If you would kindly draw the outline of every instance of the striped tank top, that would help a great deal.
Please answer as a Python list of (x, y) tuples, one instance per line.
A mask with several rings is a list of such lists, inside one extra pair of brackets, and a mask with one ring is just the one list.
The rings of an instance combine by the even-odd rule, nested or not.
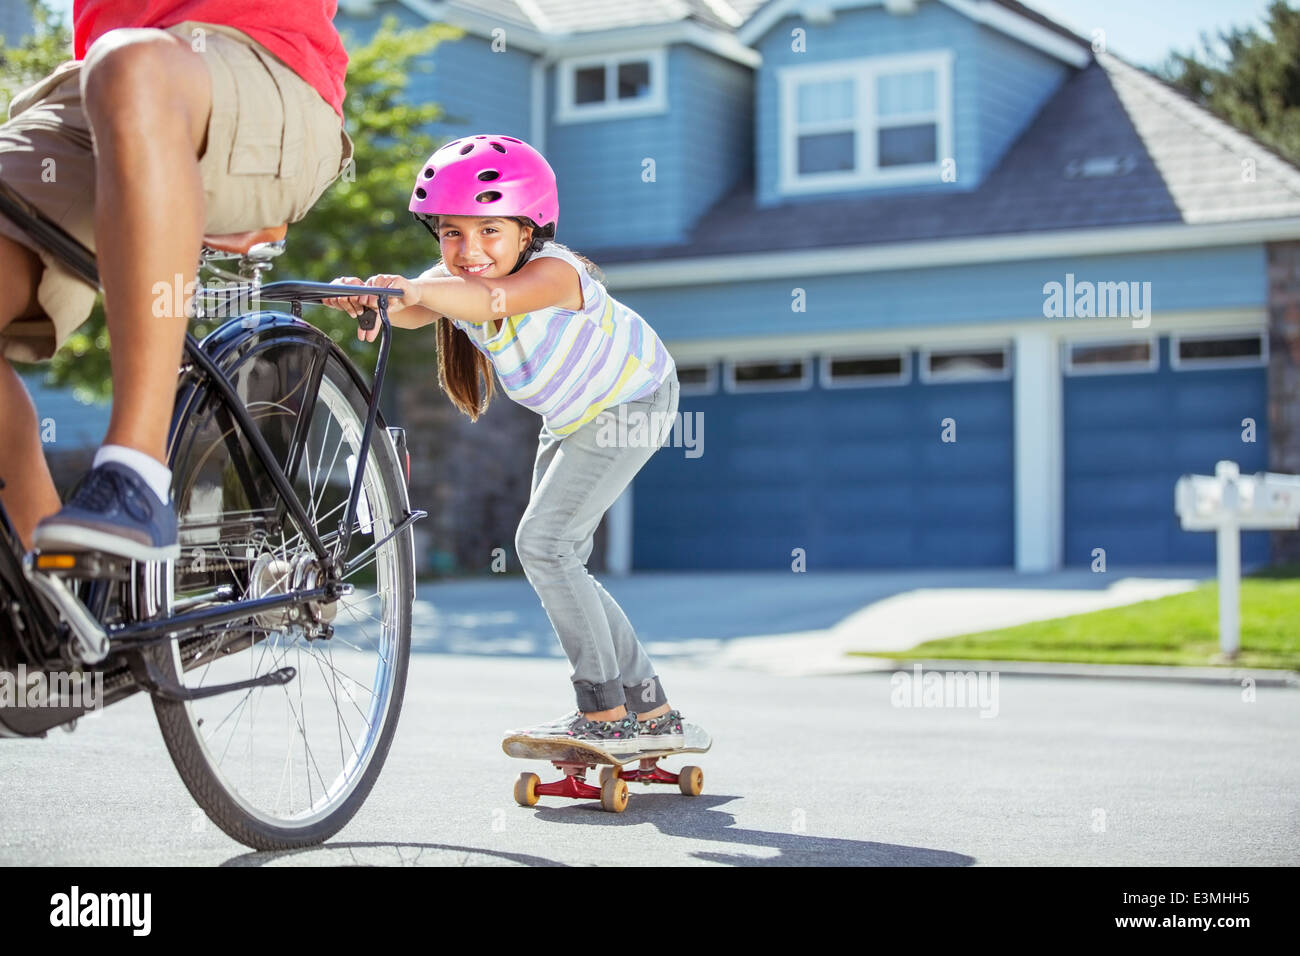
[(548, 242), (533, 258), (552, 257), (566, 261), (579, 273), (583, 302), (579, 312), (555, 307), (504, 317), (496, 334), (491, 323), (480, 324), (451, 320), (492, 363), (505, 393), (512, 399), (542, 415), (544, 428), (558, 439), (572, 433), (608, 408), (652, 394), (671, 376), (676, 363), (651, 327), (642, 317), (609, 294), (603, 284), (591, 277), (583, 264), (568, 251)]

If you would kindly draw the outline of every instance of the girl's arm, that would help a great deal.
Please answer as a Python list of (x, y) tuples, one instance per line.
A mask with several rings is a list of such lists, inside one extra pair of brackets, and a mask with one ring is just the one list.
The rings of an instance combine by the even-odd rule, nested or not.
[(473, 276), (430, 276), (431, 270), (411, 283), (415, 294), (410, 301), (436, 314), (455, 317), (463, 321), (478, 324), (558, 305), (581, 296), (580, 281), (573, 267), (562, 260), (548, 257), (530, 261), (515, 274), (497, 278), (481, 278)]
[[(417, 327), (432, 320), (419, 318), (425, 312), (476, 324), (481, 324), (510, 316), (560, 305), (575, 298), (581, 301), (581, 287), (577, 272), (563, 260), (548, 257), (530, 261), (515, 274), (497, 278), (481, 278), (473, 276), (428, 276), (436, 268), (413, 280), (390, 274), (377, 274), (367, 279), (364, 285), (400, 289), (403, 293), (402, 299), (389, 299), (390, 316), (417, 309)], [(344, 309), (354, 315), (364, 308), (377, 308), (377, 296), (360, 296)], [(393, 318), (393, 324), (408, 327), (404, 321)]]

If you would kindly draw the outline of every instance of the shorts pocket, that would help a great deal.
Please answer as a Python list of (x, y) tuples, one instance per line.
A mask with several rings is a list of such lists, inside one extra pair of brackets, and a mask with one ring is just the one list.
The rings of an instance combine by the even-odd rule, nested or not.
[(287, 115), (284, 91), (276, 72), (281, 68), (270, 56), (250, 46), (231, 40), (224, 44), (226, 51), (224, 57), (235, 81), (236, 119), (228, 170), (231, 175), (291, 177), (300, 173), (302, 146), (301, 131), (294, 135), (292, 122)]

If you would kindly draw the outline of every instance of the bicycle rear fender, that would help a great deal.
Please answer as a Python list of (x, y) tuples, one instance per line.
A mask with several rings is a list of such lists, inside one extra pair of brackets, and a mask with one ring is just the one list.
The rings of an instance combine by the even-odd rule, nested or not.
[[(265, 310), (251, 313), (229, 320), (198, 343), (188, 336), (186, 346), (201, 348), (223, 372), (228, 372), (252, 352), (269, 343), (297, 341), (312, 348), (329, 352), (339, 360), (367, 401), (371, 398), (371, 387), (351, 360), (334, 341), (313, 325), (284, 312)], [(174, 451), (174, 440), (189, 415), (208, 388), (195, 374), (186, 374), (180, 383), (169, 433), (168, 447), (169, 465)], [(376, 426), (386, 427), (381, 410), (376, 417)]]

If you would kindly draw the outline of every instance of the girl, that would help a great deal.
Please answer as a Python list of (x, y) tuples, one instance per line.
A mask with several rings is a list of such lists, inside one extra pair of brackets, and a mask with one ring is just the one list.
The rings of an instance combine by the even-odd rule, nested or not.
[[(456, 140), (436, 150), (419, 172), (408, 208), (440, 243), (442, 261), (415, 280), (389, 274), (372, 275), (363, 285), (401, 289), (403, 298), (388, 300), (392, 325), (411, 329), (437, 322), (439, 384), (454, 404), (473, 420), (485, 411), (494, 390), (493, 369), (507, 395), (543, 417), (529, 501), (515, 537), (517, 553), (571, 663), (578, 710), (522, 733), (582, 739), (619, 753), (684, 746), (682, 718), (669, 704), (650, 660), (619, 605), (586, 570), (596, 528), (605, 512), (669, 434), (678, 408), (678, 380), (673, 359), (644, 319), (608, 294), (594, 265), (553, 240), (559, 215), (556, 176), (544, 158), (524, 141), (503, 135), (477, 135)], [(325, 300), (354, 316), (378, 303), (375, 296)], [(630, 436), (624, 448), (599, 439), (613, 433)], [(627, 430), (610, 429), (624, 404)], [(357, 335), (372, 342), (377, 328)], [(355, 276), (334, 281), (362, 285)]]

